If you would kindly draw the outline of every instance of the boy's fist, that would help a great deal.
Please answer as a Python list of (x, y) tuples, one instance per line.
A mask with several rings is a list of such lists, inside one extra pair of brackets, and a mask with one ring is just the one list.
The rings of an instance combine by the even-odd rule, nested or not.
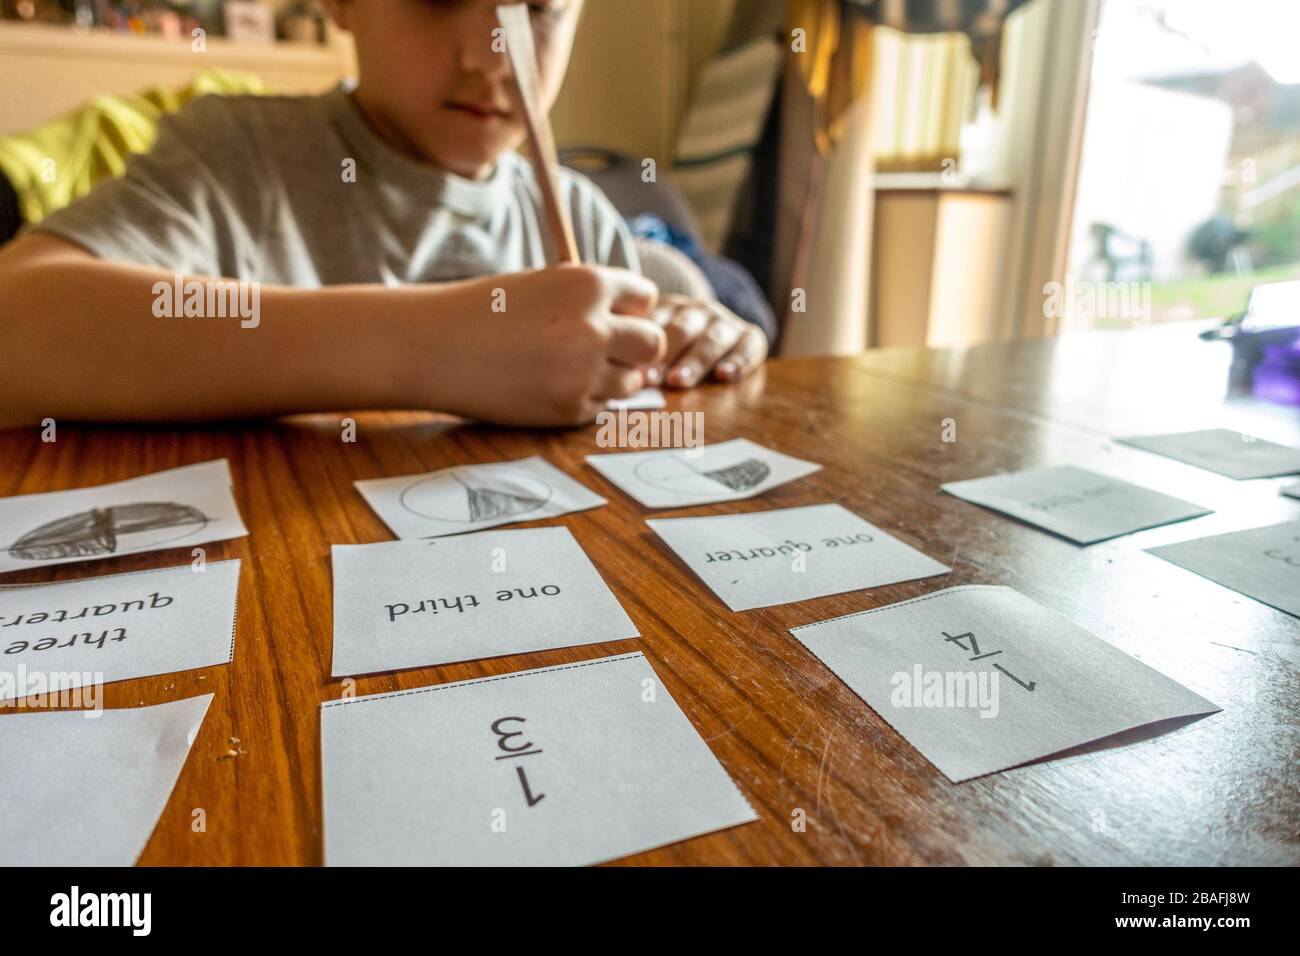
[(568, 265), (534, 271), (492, 277), (464, 284), (468, 314), (454, 334), (465, 360), (458, 363), (456, 394), (439, 406), (466, 416), (507, 424), (549, 426), (582, 424), (593, 420), (611, 399), (627, 398), (647, 385), (646, 372), (664, 360), (668, 337), (653, 319), (659, 294), (651, 281), (629, 271), (605, 267)]

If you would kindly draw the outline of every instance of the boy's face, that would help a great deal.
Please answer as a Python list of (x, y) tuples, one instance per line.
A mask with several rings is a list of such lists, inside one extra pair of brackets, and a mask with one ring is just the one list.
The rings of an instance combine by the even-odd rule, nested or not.
[[(499, 154), (523, 142), (527, 132), (512, 94), (509, 60), (493, 33), (499, 26), (495, 11), (498, 0), (325, 0), (334, 22), (354, 35), (360, 75), (355, 100), (382, 137), (401, 151), (469, 178), (482, 178), (490, 173)], [(548, 112), (560, 90), (583, 0), (540, 0), (526, 4), (530, 10), (539, 62), (541, 102)]]

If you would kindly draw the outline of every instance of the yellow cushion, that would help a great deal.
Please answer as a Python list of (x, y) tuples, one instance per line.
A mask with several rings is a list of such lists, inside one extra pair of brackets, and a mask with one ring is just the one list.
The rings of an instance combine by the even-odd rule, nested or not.
[(98, 181), (122, 174), (129, 154), (150, 150), (156, 137), (159, 118), (177, 111), (193, 98), (208, 94), (265, 94), (263, 81), (251, 73), (210, 69), (197, 74), (188, 85), (178, 90), (156, 87), (131, 95), (99, 95), (78, 109), (24, 133), (0, 137), (0, 172), (13, 186), (24, 222), (32, 224), (89, 192)]

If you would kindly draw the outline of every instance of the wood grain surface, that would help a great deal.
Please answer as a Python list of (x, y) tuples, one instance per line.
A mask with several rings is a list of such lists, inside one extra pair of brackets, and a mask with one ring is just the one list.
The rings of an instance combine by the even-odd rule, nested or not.
[[(557, 434), (471, 426), (414, 413), (357, 415), (356, 443), (341, 441), (341, 415), (190, 428), (59, 426), (57, 443), (42, 443), (38, 429), (0, 431), (0, 495), (83, 487), (213, 458), (229, 458), (248, 537), (206, 546), (208, 559), (243, 559), (233, 664), (107, 686), (106, 706), (127, 708), (211, 692), (216, 697), (141, 864), (319, 864), (323, 860), (318, 703), (341, 695), (344, 683), (331, 678), (331, 544), (385, 541), (392, 537), (352, 486), (355, 480), (540, 454), (610, 500), (604, 508), (539, 523), (568, 525), (639, 627), (641, 639), (370, 676), (356, 681), (362, 695), (641, 650), (760, 816), (760, 821), (625, 859), (632, 864), (1192, 864), (1300, 862), (1296, 732), (1300, 698), (1300, 621), (1150, 555), (1142, 547), (1300, 517), (1300, 501), (1279, 496), (1276, 481), (1237, 482), (1110, 441), (1118, 435), (1223, 425), (1300, 445), (1300, 414), (1224, 393), (1228, 353), (1179, 326), (956, 351), (882, 350), (851, 359), (775, 361), (749, 382), (670, 397), (670, 409), (703, 412), (706, 441), (744, 437), (826, 466), (818, 474), (738, 504), (652, 512), (656, 515), (733, 513), (836, 501), (954, 569), (948, 576), (748, 612), (730, 613), (647, 529), (649, 513), (583, 463), (597, 448), (595, 426)], [(788, 633), (787, 628), (965, 583), (1010, 585), (1217, 703), (1224, 712), (1157, 736), (1140, 733), (963, 784), (951, 784)], [(939, 492), (941, 482), (1060, 462), (1098, 468), (1216, 509), (1211, 516), (1083, 548)], [(188, 563), (188, 549), (11, 573), (3, 583), (61, 580)], [(206, 810), (207, 831), (190, 831), (194, 808)], [(946, 418), (956, 427), (956, 442), (941, 440)], [(790, 825), (797, 809), (807, 814), (803, 833)]]

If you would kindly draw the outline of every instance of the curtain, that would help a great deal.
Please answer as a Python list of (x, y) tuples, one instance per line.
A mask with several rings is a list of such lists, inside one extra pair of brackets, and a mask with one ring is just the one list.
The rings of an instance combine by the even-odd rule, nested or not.
[(955, 33), (908, 35), (883, 27), (874, 31), (874, 71), (871, 88), (878, 91), (897, 91), (895, 96), (878, 95), (873, 98), (874, 155), (879, 172), (943, 171), (960, 156), (960, 136), (963, 125), (973, 119), (981, 71), (972, 56), (970, 38)]
[[(779, 312), (784, 312), (781, 355), (853, 354), (867, 344), (866, 308), (870, 274), (874, 170), (882, 168), (933, 168), (956, 154), (957, 134), (973, 100), (973, 72), (996, 93), (1000, 56), (1000, 29), (1006, 15), (1028, 0), (787, 0), (790, 49), (782, 95), (776, 238), (769, 282)], [(896, 84), (898, 95), (887, 110), (872, 114), (875, 85)], [(963, 36), (894, 37), (886, 29), (909, 33), (929, 34), (957, 32)]]

